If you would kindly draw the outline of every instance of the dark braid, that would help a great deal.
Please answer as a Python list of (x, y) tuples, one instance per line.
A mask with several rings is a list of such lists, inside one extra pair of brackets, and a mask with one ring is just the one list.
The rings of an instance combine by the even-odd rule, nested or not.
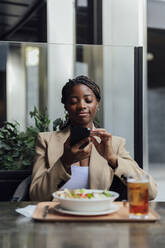
[(100, 101), (101, 97), (100, 93), (100, 89), (98, 85), (93, 81), (86, 76), (79, 76), (74, 79), (69, 79), (69, 80), (64, 86), (62, 90), (62, 95), (61, 102), (64, 104), (66, 104), (68, 96), (71, 94), (72, 90), (73, 87), (78, 84), (83, 84), (90, 88), (93, 92), (95, 95), (98, 102)]

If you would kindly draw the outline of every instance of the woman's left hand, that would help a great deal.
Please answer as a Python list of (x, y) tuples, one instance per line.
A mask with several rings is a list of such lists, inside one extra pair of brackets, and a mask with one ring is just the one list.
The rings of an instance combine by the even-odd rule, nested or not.
[[(92, 129), (90, 134), (91, 140), (95, 146), (99, 154), (107, 160), (110, 166), (114, 169), (117, 167), (117, 157), (113, 150), (112, 143), (112, 135), (109, 133), (104, 129), (99, 128), (94, 130), (93, 131)], [(99, 143), (94, 136), (98, 136), (99, 137), (101, 141)]]

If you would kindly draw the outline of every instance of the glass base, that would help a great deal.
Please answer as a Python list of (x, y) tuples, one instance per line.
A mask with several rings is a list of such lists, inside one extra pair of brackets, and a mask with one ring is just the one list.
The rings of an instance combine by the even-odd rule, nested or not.
[(134, 219), (139, 220), (143, 219), (141, 220), (148, 219), (148, 214), (143, 215), (145, 214), (129, 214), (129, 219)]

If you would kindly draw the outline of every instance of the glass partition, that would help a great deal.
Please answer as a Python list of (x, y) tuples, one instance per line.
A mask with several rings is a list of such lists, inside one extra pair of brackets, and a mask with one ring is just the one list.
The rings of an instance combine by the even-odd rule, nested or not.
[(53, 121), (57, 118), (64, 117), (64, 108), (61, 102), (61, 90), (63, 86), (69, 78), (73, 78), (78, 75), (86, 75), (93, 79), (100, 86), (102, 93), (102, 98), (97, 116), (100, 126), (105, 128), (114, 135), (123, 136), (127, 141), (127, 148), (134, 157), (134, 47), (122, 46), (84, 45), (53, 44), (31, 43), (14, 43), (0, 42), (0, 71), (6, 76), (1, 78), (1, 84), (6, 86), (0, 89), (3, 90), (1, 101), (0, 116), (1, 114), (1, 127), (6, 113), (6, 121), (12, 121), (17, 120), (21, 125), (21, 129), (25, 129), (28, 125), (33, 125), (33, 121), (30, 117), (29, 112), (33, 110), (35, 105), (40, 111), (47, 107), (49, 115), (49, 119)]

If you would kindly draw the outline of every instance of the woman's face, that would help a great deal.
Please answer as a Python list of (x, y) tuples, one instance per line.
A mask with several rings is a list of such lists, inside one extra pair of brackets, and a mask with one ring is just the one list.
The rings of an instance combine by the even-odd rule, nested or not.
[(80, 84), (73, 86), (71, 94), (68, 97), (66, 105), (65, 104), (65, 109), (68, 111), (71, 123), (71, 124), (83, 126), (92, 128), (93, 120), (94, 116), (95, 116), (98, 105), (98, 102), (95, 96), (95, 95), (91, 89), (85, 85), (81, 84)]

